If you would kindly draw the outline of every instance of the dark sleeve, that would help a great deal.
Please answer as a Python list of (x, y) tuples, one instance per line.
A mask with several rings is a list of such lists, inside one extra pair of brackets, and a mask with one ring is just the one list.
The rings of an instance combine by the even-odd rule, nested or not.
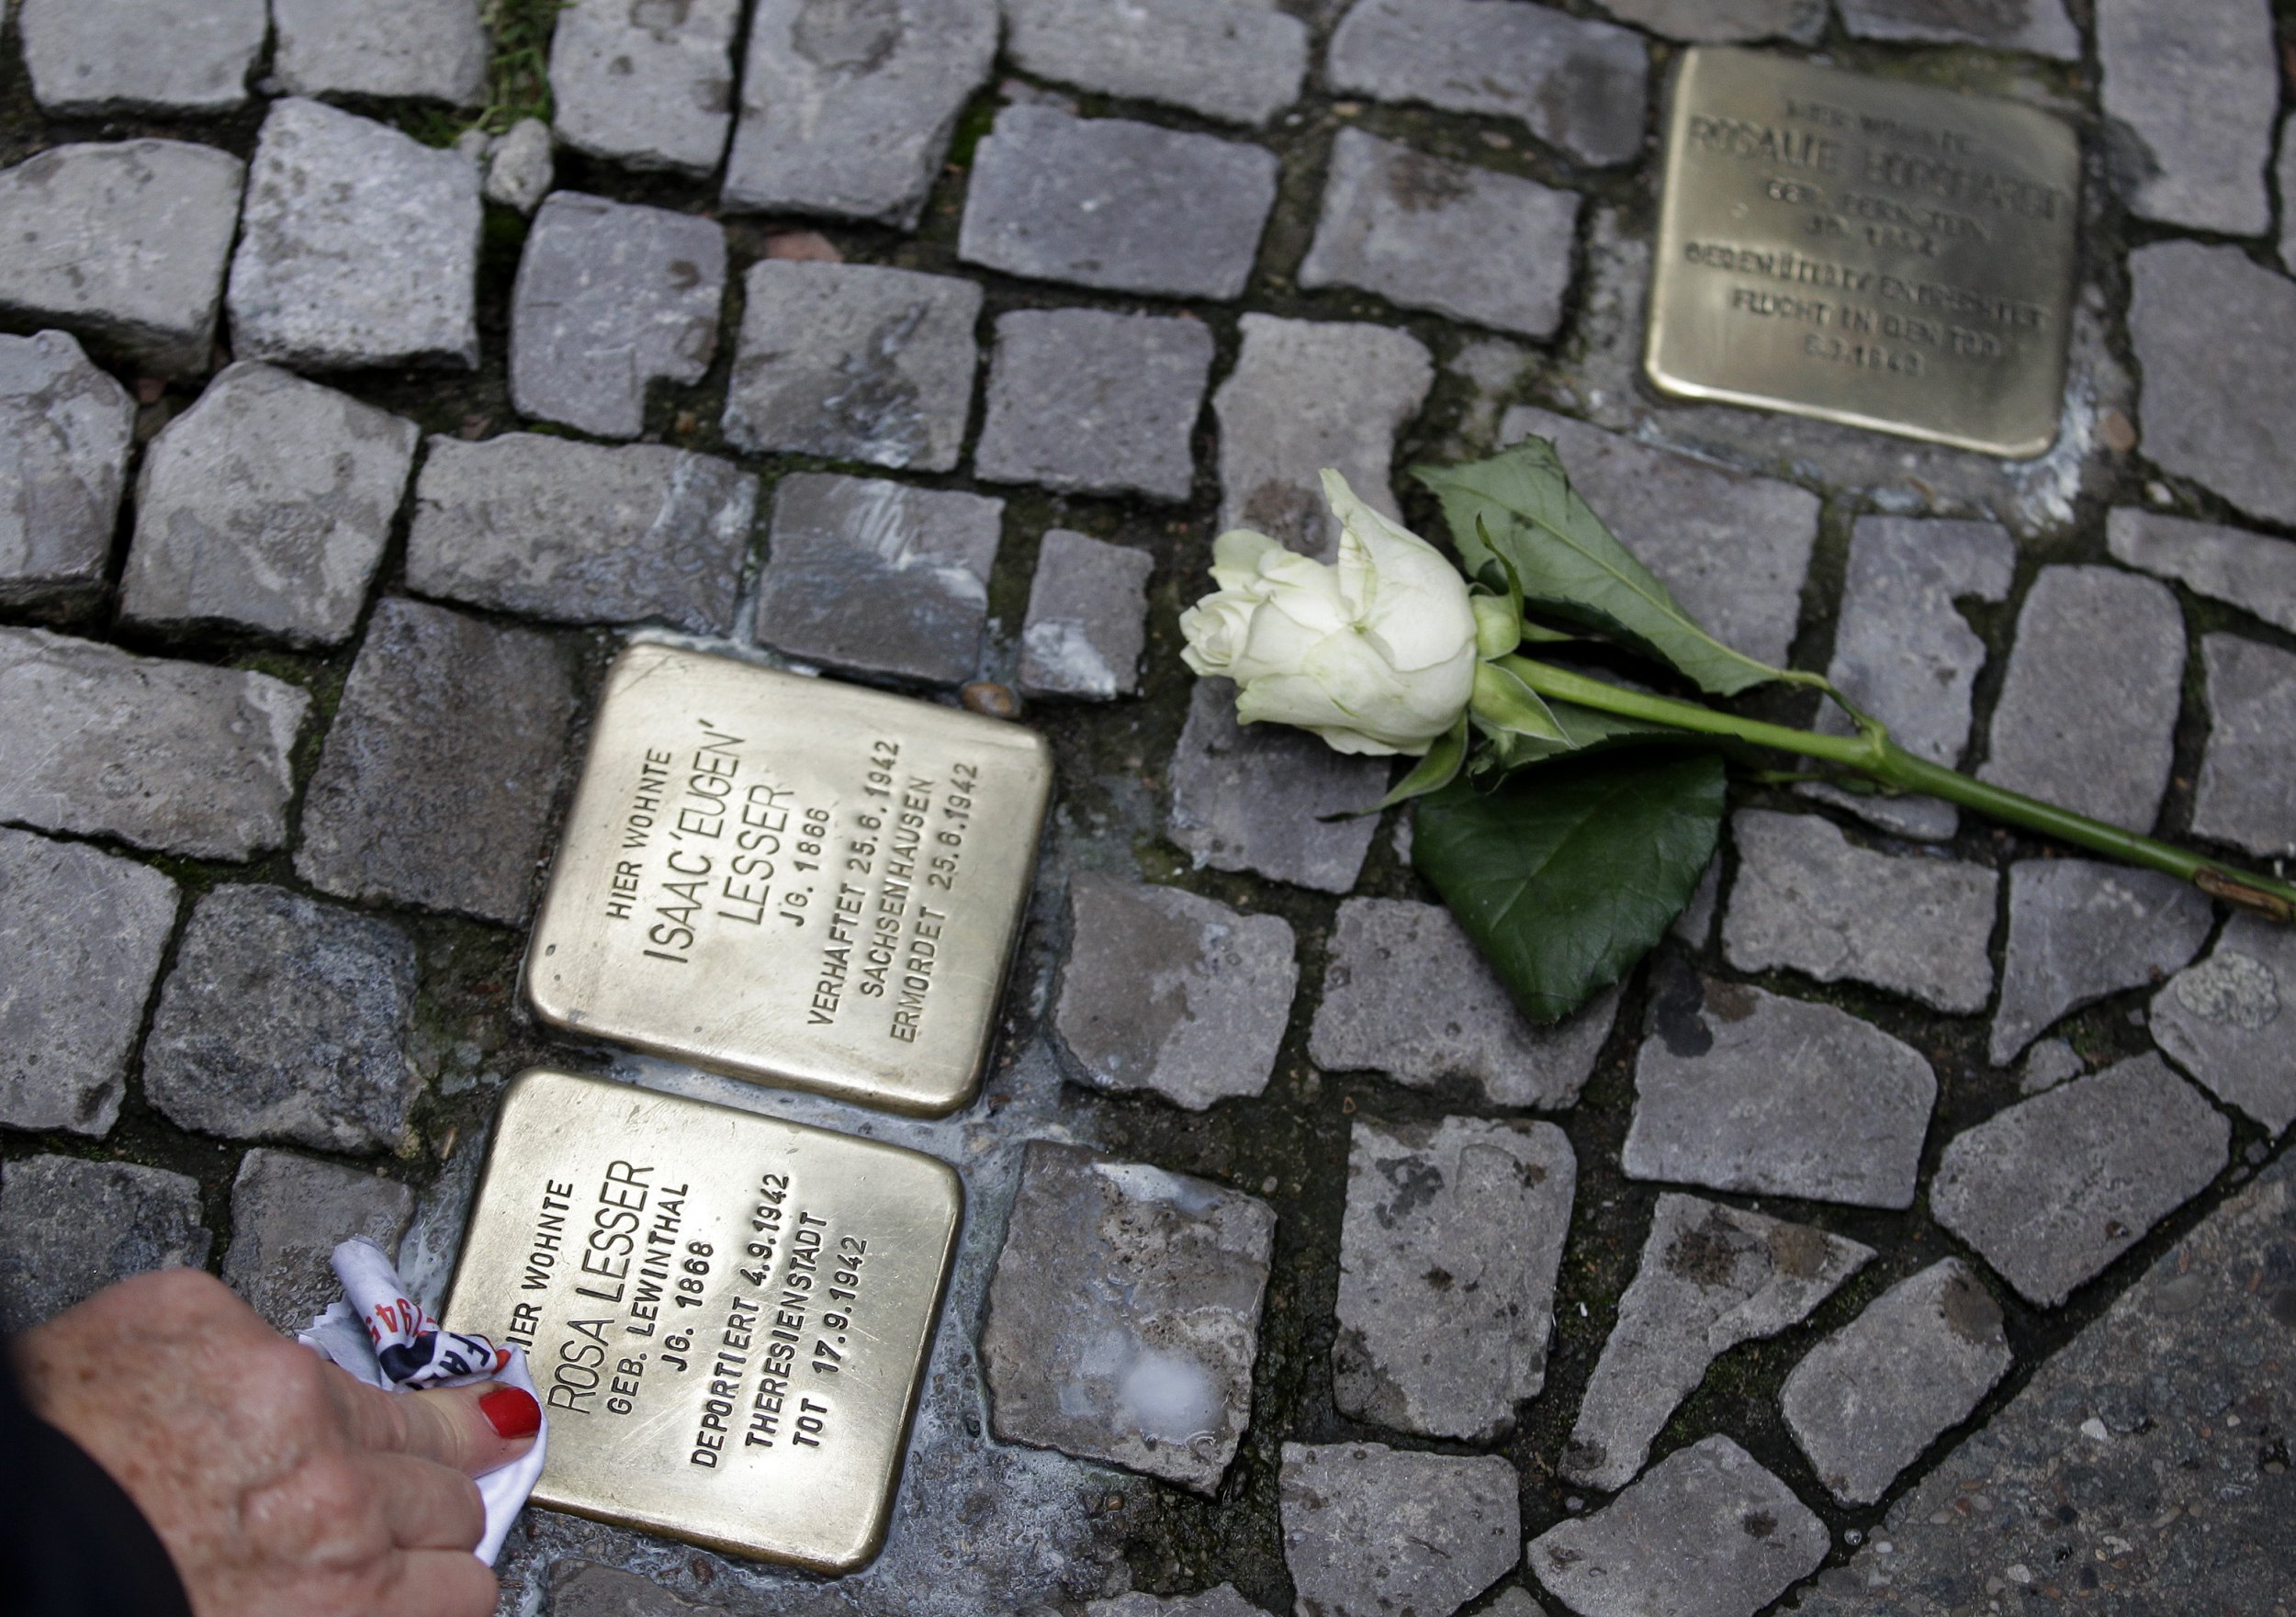
[(0, 1342), (0, 1607), (21, 1617), (191, 1617), (186, 1594), (165, 1548), (125, 1491), (67, 1436), (36, 1417), (23, 1401), (6, 1344)]

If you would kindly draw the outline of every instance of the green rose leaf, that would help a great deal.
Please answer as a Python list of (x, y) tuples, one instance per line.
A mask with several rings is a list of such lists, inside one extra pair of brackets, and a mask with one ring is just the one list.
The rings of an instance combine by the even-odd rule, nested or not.
[(1413, 467), (1412, 476), (1437, 495), (1469, 577), (1496, 561), (1512, 569), (1527, 604), (1631, 643), (1664, 661), (1709, 693), (1727, 696), (1792, 675), (1739, 653), (1714, 638), (1683, 610), (1660, 580), (1616, 539), (1570, 485), (1551, 443), (1535, 436), (1491, 459), (1459, 466)]
[(1462, 780), (1420, 802), (1417, 810), (1412, 858), (1531, 1019), (1549, 1023), (1567, 1016), (1626, 973), (1657, 942), (1687, 903), (1715, 852), (1725, 805), (1725, 765), (1716, 753), (1642, 749), (1570, 759), (1515, 777), (1497, 791), (1483, 793)]

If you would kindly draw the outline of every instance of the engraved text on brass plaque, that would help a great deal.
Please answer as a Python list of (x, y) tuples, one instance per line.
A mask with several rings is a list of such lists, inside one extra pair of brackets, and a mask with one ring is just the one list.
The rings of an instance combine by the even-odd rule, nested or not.
[(880, 1546), (962, 1202), (960, 1180), (945, 1164), (911, 1151), (611, 1082), (534, 1070), (510, 1085), (445, 1318), (524, 1348), (551, 1420), (539, 1504), (833, 1574), (864, 1564)]
[(1686, 52), (1671, 101), (1646, 360), (1652, 380), (1673, 394), (1785, 410), (2014, 458), (2041, 455), (2055, 436), (2067, 352), (2080, 159), (2072, 129), (2048, 114), (2007, 102), (1864, 77), (1752, 51), (1704, 48)]
[(1028, 729), (913, 700), (657, 644), (628, 648), (610, 672), (588, 758), (527, 955), (526, 992), (544, 1020), (740, 1076), (805, 1087), (911, 1113), (946, 1113), (974, 1093), (1026, 901), (1052, 778), (1046, 744)]

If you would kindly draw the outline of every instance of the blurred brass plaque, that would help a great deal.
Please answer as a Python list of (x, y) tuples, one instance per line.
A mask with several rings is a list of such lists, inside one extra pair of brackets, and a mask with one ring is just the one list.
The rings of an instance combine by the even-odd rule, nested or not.
[(528, 998), (544, 1020), (742, 1077), (802, 1087), (913, 1114), (945, 1114), (974, 1094), (1026, 903), (1052, 777), (1046, 743), (1024, 727), (889, 694), (663, 646), (634, 645), (611, 668), (588, 758), (527, 953)]
[(2017, 459), (2043, 454), (2056, 434), (2067, 354), (2079, 168), (2077, 140), (2065, 122), (2031, 107), (1928, 87), (1887, 82), (1739, 50), (1695, 49), (1684, 53), (1671, 107), (1645, 364), (1655, 384), (1679, 396), (1778, 410)]
[(948, 1165), (911, 1151), (611, 1082), (537, 1069), (510, 1084), (444, 1317), (524, 1348), (549, 1415), (547, 1459), (535, 1498), (540, 1505), (836, 1575), (865, 1564), (880, 1548), (962, 1208), (962, 1183)]

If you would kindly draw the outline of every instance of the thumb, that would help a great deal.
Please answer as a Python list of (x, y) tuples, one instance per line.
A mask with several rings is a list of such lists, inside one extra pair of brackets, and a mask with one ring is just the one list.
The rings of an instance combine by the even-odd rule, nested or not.
[(530, 1391), (498, 1382), (461, 1387), (395, 1394), (360, 1387), (367, 1395), (359, 1422), (370, 1446), (407, 1454), (477, 1477), (520, 1458), (532, 1448), (542, 1421), (541, 1408)]

